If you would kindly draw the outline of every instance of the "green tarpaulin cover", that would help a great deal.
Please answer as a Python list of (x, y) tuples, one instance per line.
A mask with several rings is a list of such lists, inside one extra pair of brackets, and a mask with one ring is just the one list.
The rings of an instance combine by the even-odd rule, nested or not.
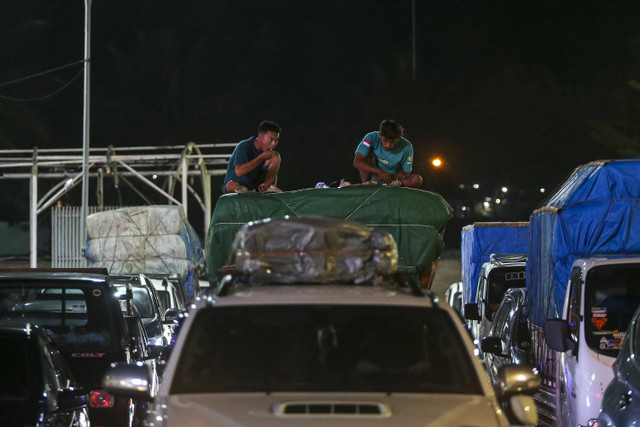
[(217, 201), (205, 241), (206, 259), (211, 283), (217, 283), (219, 272), (227, 265), (233, 240), (238, 230), (247, 222), (268, 218), (320, 216), (354, 221), (375, 229), (381, 229), (390, 232), (397, 242), (400, 268), (415, 268), (421, 278), (429, 270), (431, 263), (439, 257), (444, 248), (442, 234), (448, 222), (452, 217), (452, 208), (439, 194), (423, 190), (398, 187), (349, 186), (341, 188), (305, 189), (280, 193), (248, 193), (223, 195)]

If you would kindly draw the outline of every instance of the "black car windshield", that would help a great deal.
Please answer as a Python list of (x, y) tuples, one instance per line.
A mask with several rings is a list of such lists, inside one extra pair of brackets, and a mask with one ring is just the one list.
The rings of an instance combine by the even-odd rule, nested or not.
[(115, 347), (115, 325), (109, 308), (110, 304), (108, 299), (114, 296), (105, 293), (101, 288), (90, 283), (75, 287), (44, 287), (40, 284), (10, 287), (5, 285), (0, 290), (0, 318), (11, 320), (29, 321), (42, 327), (51, 335), (63, 351), (79, 347)]
[(637, 307), (640, 302), (640, 263), (632, 264), (619, 264), (599, 266), (590, 270), (586, 279), (585, 302), (585, 334), (587, 343), (595, 352), (613, 357), (617, 357), (630, 322)]
[(448, 393), (482, 394), (482, 390), (469, 354), (451, 317), (443, 309), (349, 305), (327, 306), (283, 306), (222, 307), (208, 308), (198, 312), (189, 330), (171, 386), (171, 394), (195, 393), (324, 391), (365, 392)]

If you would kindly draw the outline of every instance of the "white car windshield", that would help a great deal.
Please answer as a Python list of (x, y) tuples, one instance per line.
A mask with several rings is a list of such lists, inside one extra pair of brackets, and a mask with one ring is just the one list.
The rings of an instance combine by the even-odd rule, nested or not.
[(478, 378), (459, 333), (448, 313), (438, 308), (391, 307), (352, 305), (314, 306), (216, 307), (199, 311), (191, 326), (171, 384), (171, 393), (275, 392), (316, 391), (438, 393), (482, 393)]

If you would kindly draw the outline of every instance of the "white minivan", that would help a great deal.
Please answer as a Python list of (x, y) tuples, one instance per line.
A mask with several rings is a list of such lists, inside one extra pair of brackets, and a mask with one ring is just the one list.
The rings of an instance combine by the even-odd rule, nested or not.
[(614, 375), (612, 368), (627, 332), (628, 325), (640, 301), (640, 258), (602, 258), (577, 259), (573, 264), (561, 319), (548, 319), (545, 324), (545, 339), (548, 346), (557, 352), (555, 363), (557, 425), (562, 426), (588, 425), (589, 419), (598, 417), (604, 391)]

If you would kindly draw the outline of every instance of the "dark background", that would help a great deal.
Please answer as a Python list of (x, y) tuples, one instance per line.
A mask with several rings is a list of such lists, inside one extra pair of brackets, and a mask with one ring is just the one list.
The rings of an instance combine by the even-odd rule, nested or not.
[[(383, 118), (400, 120), (415, 148), (414, 170), (425, 177), (424, 189), (440, 192), (456, 210), (453, 228), (478, 220), (528, 220), (529, 214), (575, 166), (597, 159), (638, 156), (640, 147), (637, 128), (640, 94), (631, 82), (640, 75), (640, 1), (416, 1), (416, 61), (413, 79), (411, 0), (280, 1), (276, 0), (156, 0), (152, 1), (94, 0), (92, 6), (91, 111), (91, 147), (237, 142), (254, 134), (262, 119), (278, 121), (283, 127), (279, 148), (283, 161), (277, 185), (287, 191), (343, 178), (355, 182), (358, 176), (352, 164), (354, 150), (364, 134), (376, 129)], [(82, 0), (0, 0), (0, 149), (21, 148), (82, 147), (82, 63), (14, 84), (2, 84), (83, 59), (84, 4)], [(0, 180), (1, 219), (27, 219), (28, 199), (18, 200), (12, 192), (24, 191), (23, 185)], [(444, 166), (437, 170), (429, 164), (434, 156), (442, 157)], [(221, 177), (213, 185), (218, 196)], [(490, 208), (482, 207), (489, 197)]]

